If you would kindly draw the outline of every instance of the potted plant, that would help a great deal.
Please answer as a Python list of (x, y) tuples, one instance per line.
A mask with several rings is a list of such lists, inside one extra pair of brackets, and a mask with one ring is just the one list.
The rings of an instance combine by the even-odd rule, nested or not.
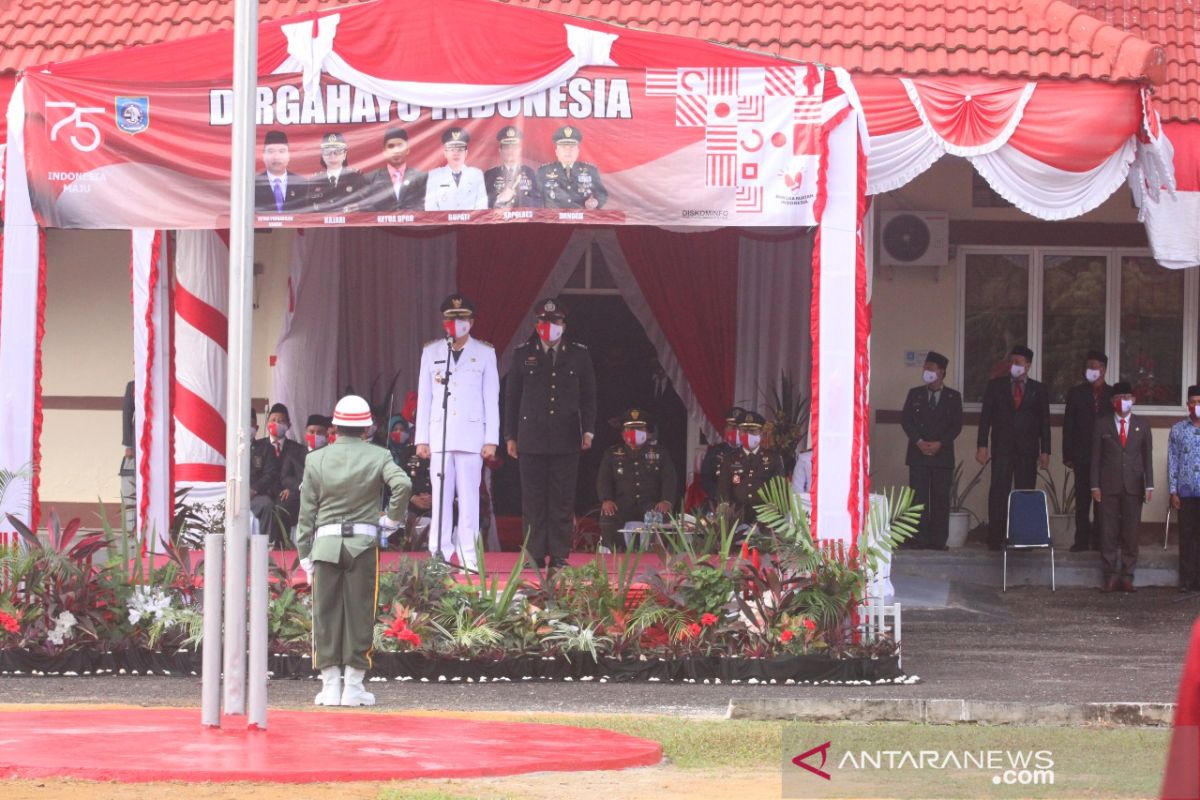
[(980, 482), (986, 465), (982, 465), (965, 487), (962, 482), (965, 462), (959, 461), (955, 467), (952, 478), (950, 498), (949, 531), (947, 541), (947, 548), (958, 548), (964, 546), (969, 532), (980, 520), (965, 504), (967, 498)]
[(1049, 508), (1049, 524), (1052, 542), (1055, 548), (1069, 548), (1074, 540), (1075, 472), (1067, 469), (1064, 482), (1060, 490), (1050, 469), (1039, 470), (1039, 480), (1046, 494)]

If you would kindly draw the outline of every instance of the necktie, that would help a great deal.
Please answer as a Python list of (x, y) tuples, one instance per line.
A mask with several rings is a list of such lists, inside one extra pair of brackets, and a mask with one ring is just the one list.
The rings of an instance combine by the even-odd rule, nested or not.
[(277, 179), (272, 180), (274, 199), (277, 210), (281, 212), (283, 210), (284, 202), (284, 196), (281, 181)]
[(453, 178), (456, 186), (460, 184), (461, 177), (461, 173), (452, 173)]
[(936, 409), (938, 401), (938, 393), (935, 391), (930, 391), (929, 396), (929, 404), (931, 409)]
[(549, 351), (551, 365), (553, 369), (556, 365), (557, 348), (551, 347)]
[(395, 174), (392, 179), (395, 198), (399, 200), (402, 188), (402, 181), (399, 174)]
[(1125, 447), (1127, 441), (1126, 420), (1123, 418), (1119, 420), (1120, 427), (1119, 431), (1120, 439), (1122, 447)]
[(274, 445), (276, 456), (279, 457), (281, 456), (281, 449), (282, 447), (281, 442), (276, 442)]
[(1022, 403), (1023, 395), (1023, 383), (1019, 381), (1013, 383), (1013, 401), (1015, 409), (1019, 409)]

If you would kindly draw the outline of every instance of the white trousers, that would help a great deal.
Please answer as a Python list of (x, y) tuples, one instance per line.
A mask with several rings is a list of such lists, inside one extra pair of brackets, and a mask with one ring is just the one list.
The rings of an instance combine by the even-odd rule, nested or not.
[[(478, 452), (447, 451), (445, 455), (445, 489), (440, 510), (438, 504), (441, 481), (439, 474), (443, 454), (433, 451), (430, 465), (433, 505), (431, 512), (432, 519), (429, 531), (429, 550), (432, 555), (438, 553), (440, 529), (441, 554), (447, 561), (457, 552), (460, 566), (473, 570), (478, 566), (475, 545), (479, 530), (479, 490), (483, 466), (482, 455)], [(453, 503), (456, 495), (458, 499), (458, 525), (453, 527)]]

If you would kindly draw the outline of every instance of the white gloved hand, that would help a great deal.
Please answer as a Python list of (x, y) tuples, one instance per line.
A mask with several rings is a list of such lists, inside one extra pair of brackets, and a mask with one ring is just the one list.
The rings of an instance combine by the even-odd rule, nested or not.
[(400, 527), (401, 523), (390, 518), (386, 514), (382, 514), (378, 522), (379, 526), (383, 529), (387, 530), (389, 534)]
[(305, 574), (305, 581), (310, 584), (312, 583), (312, 575), (314, 571), (314, 564), (311, 558), (302, 558), (300, 561), (300, 568)]

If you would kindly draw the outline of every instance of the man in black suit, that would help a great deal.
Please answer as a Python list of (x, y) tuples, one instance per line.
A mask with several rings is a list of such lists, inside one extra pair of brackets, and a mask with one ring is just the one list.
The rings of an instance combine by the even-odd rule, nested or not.
[(1016, 345), (1011, 349), (1009, 375), (991, 379), (985, 387), (977, 439), (977, 460), (982, 466), (991, 458), (991, 477), (988, 507), (988, 547), (993, 550), (1002, 550), (1007, 526), (1007, 509), (1009, 494), (1014, 489), (1035, 489), (1037, 468), (1048, 466), (1051, 449), (1048, 395), (1043, 384), (1027, 376), (1034, 352), (1024, 345)]
[(303, 477), (306, 449), (287, 435), (290, 429), (290, 416), (286, 406), (277, 402), (270, 410), (267, 420), (268, 436), (255, 441), (251, 450), (251, 512), (259, 522), (259, 534), (269, 535), (274, 546), (281, 547), (286, 540), (285, 531), (297, 522), (300, 503), (300, 486)]
[(384, 133), (383, 143), (384, 167), (371, 173), (367, 189), (367, 200), (361, 205), (379, 212), (424, 210), (427, 174), (407, 164), (407, 158), (410, 151), (407, 131), (402, 128), (391, 128)]
[[(1105, 381), (1108, 358), (1103, 352), (1089, 351), (1086, 355), (1084, 381), (1068, 390), (1064, 415), (1062, 448), (1064, 465), (1074, 473), (1075, 510), (1076, 522), (1074, 543), (1071, 548), (1072, 552), (1100, 549), (1099, 506), (1093, 507), (1090, 478), (1092, 437), (1097, 417), (1107, 415), (1111, 408), (1112, 388)], [(1097, 515), (1093, 523), (1093, 510)]]
[(270, 130), (265, 135), (262, 155), (265, 171), (256, 175), (255, 188), (255, 208), (258, 213), (281, 213), (303, 211), (307, 204), (307, 184), (302, 177), (289, 171), (290, 151), (286, 134), (279, 130)]
[(902, 427), (908, 439), (906, 462), (909, 468), (909, 485), (924, 508), (914, 547), (919, 549), (945, 550), (949, 531), (950, 491), (955, 464), (954, 441), (961, 432), (963, 419), (961, 394), (943, 384), (949, 359), (931, 350), (927, 355), (923, 369), (923, 385), (909, 390), (902, 412)]
[(1134, 592), (1133, 579), (1138, 556), (1138, 535), (1143, 505), (1151, 501), (1154, 485), (1152, 443), (1152, 432), (1148, 421), (1132, 413), (1134, 398), (1129, 382), (1121, 381), (1113, 385), (1110, 412), (1099, 414), (1093, 431), (1090, 484), (1093, 501), (1100, 504), (1102, 517), (1102, 556), (1104, 577), (1101, 592)]
[(530, 559), (541, 569), (548, 556), (552, 570), (566, 565), (572, 541), (574, 509), (580, 453), (591, 448), (595, 433), (596, 389), (592, 362), (585, 345), (564, 340), (565, 310), (560, 301), (546, 298), (536, 305), (536, 335), (515, 349), (512, 365), (507, 376), (504, 429), (509, 456), (518, 460), (522, 495), (522, 514)]

